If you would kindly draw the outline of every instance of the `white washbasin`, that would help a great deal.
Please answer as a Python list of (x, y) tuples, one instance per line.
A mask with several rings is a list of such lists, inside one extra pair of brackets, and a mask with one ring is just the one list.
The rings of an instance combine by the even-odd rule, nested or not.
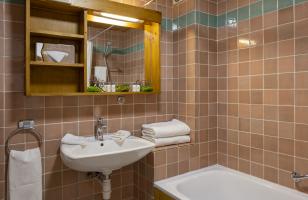
[(154, 144), (148, 141), (137, 137), (131, 136), (126, 139), (122, 145), (117, 144), (114, 140), (108, 139), (109, 140), (91, 142), (84, 146), (77, 145), (73, 145), (61, 144), (61, 157), (65, 165), (70, 168), (78, 171), (89, 172), (101, 172), (109, 174), (114, 170), (119, 169), (123, 167), (133, 163), (139, 160), (149, 153), (154, 148)]

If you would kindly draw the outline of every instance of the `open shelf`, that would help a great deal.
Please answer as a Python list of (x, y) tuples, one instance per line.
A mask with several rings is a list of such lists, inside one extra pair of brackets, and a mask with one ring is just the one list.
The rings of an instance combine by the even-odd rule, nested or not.
[(33, 36), (47, 37), (63, 39), (81, 40), (85, 39), (84, 38), (84, 35), (71, 33), (58, 32), (54, 31), (44, 30), (31, 30), (30, 33)]
[(40, 67), (38, 66), (45, 67), (72, 67), (83, 68), (84, 66), (84, 64), (80, 63), (57, 63), (49, 62), (35, 61), (31, 61), (30, 64), (32, 66), (36, 66)]
[[(79, 94), (85, 92), (86, 88), (86, 64), (87, 25), (87, 12), (82, 9), (75, 8), (77, 9), (62, 8), (63, 6), (55, 6), (57, 3), (46, 3), (46, 6), (43, 1), (35, 0), (26, 0), (26, 7), (26, 71), (25, 75), (26, 83), (26, 95), (35, 96), (49, 96), (71, 94)], [(73, 58), (70, 59), (72, 63), (66, 62), (61, 63), (37, 61), (36, 58), (36, 43), (68, 45), (74, 46), (74, 53)], [(41, 4), (36, 3), (41, 2)]]
[(98, 96), (102, 95), (102, 96), (106, 95), (110, 96), (111, 95), (138, 95), (153, 94), (157, 94), (157, 92), (72, 92), (70, 93), (30, 93), (29, 96)]

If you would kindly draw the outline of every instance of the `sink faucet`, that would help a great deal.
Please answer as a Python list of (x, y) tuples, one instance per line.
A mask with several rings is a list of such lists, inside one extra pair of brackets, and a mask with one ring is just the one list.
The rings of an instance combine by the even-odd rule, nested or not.
[(291, 178), (296, 182), (299, 182), (303, 180), (308, 179), (308, 175), (302, 175), (299, 173), (295, 171), (294, 170), (291, 174)]
[(107, 124), (106, 120), (103, 119), (105, 118), (99, 117), (97, 120), (95, 128), (95, 139), (98, 140), (103, 141), (104, 139), (103, 140), (103, 136), (107, 131)]

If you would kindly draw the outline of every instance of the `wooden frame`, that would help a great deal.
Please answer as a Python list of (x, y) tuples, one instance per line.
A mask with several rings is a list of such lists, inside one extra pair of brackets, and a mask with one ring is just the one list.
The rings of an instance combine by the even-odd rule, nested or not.
[[(105, 0), (75, 0), (69, 5), (49, 0), (26, 0), (26, 19), (25, 62), (26, 66), (25, 71), (25, 92), (27, 96), (62, 96), (85, 95), (110, 95), (151, 94), (160, 92), (160, 31), (161, 13), (156, 11)], [(144, 29), (144, 51), (145, 79), (152, 82), (153, 92), (141, 93), (123, 92), (109, 93), (105, 92), (97, 93), (87, 93), (87, 31), (88, 23), (95, 24), (101, 23), (95, 18), (94, 11), (106, 12), (141, 19), (144, 23), (124, 23), (124, 27), (140, 29)], [(34, 42), (62, 43), (74, 45), (76, 50), (75, 63), (51, 63), (35, 61), (34, 56)]]
[(168, 195), (156, 188), (154, 188), (154, 199), (157, 200), (174, 200), (174, 199), (168, 196)]

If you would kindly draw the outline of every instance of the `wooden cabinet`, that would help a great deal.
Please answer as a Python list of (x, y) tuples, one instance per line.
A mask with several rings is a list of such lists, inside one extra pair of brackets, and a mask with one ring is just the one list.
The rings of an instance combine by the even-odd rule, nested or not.
[[(86, 78), (86, 53), (87, 31), (87, 12), (82, 9), (61, 9), (61, 7), (57, 7), (49, 6), (52, 4), (43, 4), (39, 1), (29, 0), (26, 3), (26, 69), (26, 95), (30, 96), (45, 95), (51, 95), (68, 94), (81, 93), (86, 91), (86, 86), (85, 82)], [(35, 54), (36, 43), (67, 44), (75, 46), (75, 54), (74, 63), (59, 63), (36, 61)]]
[[(151, 80), (154, 88), (152, 94), (160, 92), (160, 53), (159, 48), (160, 26), (161, 14), (155, 11), (135, 7), (105, 0), (94, 0), (70, 5), (48, 0), (26, 0), (26, 26), (25, 63), (26, 67), (25, 76), (25, 92), (27, 96), (60, 96), (83, 95), (109, 95), (134, 94), (129, 92), (123, 93), (87, 93), (87, 29), (90, 16), (89, 14), (95, 10), (107, 9), (108, 12), (120, 14), (117, 10), (121, 11), (125, 10), (132, 15), (138, 13), (145, 23), (141, 25), (145, 33), (145, 69), (146, 79)], [(36, 43), (62, 44), (73, 45), (75, 50), (74, 63), (60, 63), (37, 61), (35, 54)], [(135, 10), (142, 10), (143, 16)], [(149, 19), (155, 19), (155, 22), (149, 22)]]

